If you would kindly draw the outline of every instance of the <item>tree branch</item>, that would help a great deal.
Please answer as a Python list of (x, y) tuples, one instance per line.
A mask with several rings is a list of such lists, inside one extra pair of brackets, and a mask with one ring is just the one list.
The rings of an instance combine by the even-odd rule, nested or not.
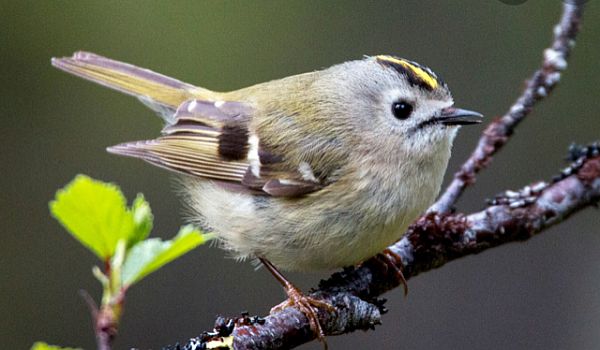
[[(575, 212), (600, 201), (600, 144), (571, 150), (572, 165), (550, 184), (540, 182), (524, 188), (518, 192), (507, 191), (504, 195), (495, 198), (485, 210), (467, 215), (459, 213), (449, 214), (466, 187), (475, 182), (476, 175), (490, 163), (494, 154), (505, 145), (516, 127), (532, 110), (534, 106), (551, 92), (560, 79), (580, 26), (583, 10), (583, 1), (565, 0), (561, 20), (555, 27), (553, 43), (544, 53), (543, 64), (528, 81), (522, 94), (505, 115), (493, 121), (485, 130), (473, 153), (456, 174), (451, 184), (428, 212), (414, 223), (400, 241), (387, 249), (403, 259), (395, 265), (403, 270), (406, 279), (441, 266), (453, 260), (510, 242), (525, 240), (566, 219)], [(359, 329), (369, 329), (380, 323), (382, 313), (386, 311), (378, 296), (398, 286), (400, 282), (393, 271), (374, 258), (355, 268), (348, 268), (321, 282), (318, 290), (311, 292), (312, 296), (324, 299), (336, 308), (335, 314), (319, 310), (319, 321), (328, 335), (347, 333)], [(233, 348), (238, 349), (288, 349), (313, 340), (314, 335), (304, 314), (294, 308), (287, 308), (263, 318), (250, 318), (245, 315), (236, 319), (218, 318), (214, 329), (188, 341), (184, 346), (176, 345), (165, 349)]]

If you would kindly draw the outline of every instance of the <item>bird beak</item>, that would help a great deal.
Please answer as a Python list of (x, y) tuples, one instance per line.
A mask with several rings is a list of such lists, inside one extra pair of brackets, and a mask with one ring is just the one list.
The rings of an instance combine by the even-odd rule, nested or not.
[(482, 122), (483, 115), (477, 112), (472, 111), (453, 107), (450, 107), (443, 109), (441, 115), (437, 118), (436, 118), (439, 123), (446, 125), (464, 125), (477, 124)]

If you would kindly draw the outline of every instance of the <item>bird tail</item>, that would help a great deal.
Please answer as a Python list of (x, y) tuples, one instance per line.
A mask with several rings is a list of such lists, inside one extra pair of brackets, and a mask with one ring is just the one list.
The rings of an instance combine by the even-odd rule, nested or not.
[(74, 53), (72, 57), (52, 58), (52, 65), (64, 71), (105, 86), (139, 98), (144, 104), (163, 115), (167, 122), (171, 122), (170, 118), (179, 105), (186, 101), (191, 99), (214, 100), (217, 94), (209, 90), (191, 85), (155, 72), (128, 64), (103, 57), (92, 53), (79, 51)]

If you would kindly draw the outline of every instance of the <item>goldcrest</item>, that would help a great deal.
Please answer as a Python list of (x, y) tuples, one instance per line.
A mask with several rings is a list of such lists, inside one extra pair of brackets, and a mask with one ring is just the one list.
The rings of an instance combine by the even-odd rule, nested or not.
[(69, 58), (52, 59), (53, 65), (68, 72), (136, 97), (163, 117), (166, 124), (160, 137), (145, 141), (130, 142), (107, 148), (109, 152), (139, 158), (158, 166), (186, 175), (182, 181), (187, 204), (194, 210), (193, 221), (218, 235), (223, 247), (239, 259), (258, 258), (283, 285), (289, 299), (275, 308), (296, 306), (306, 315), (315, 334), (326, 344), (315, 308), (334, 309), (329, 304), (303, 295), (277, 269), (306, 271), (342, 267), (356, 264), (375, 255), (399, 239), (410, 223), (432, 203), (437, 195), (449, 160), (452, 144), (459, 126), (481, 122), (479, 113), (456, 108), (447, 85), (428, 68), (405, 59), (382, 55), (344, 63), (322, 70), (288, 77), (229, 92), (216, 92), (188, 84), (151, 71), (89, 53), (78, 52)]
[(227, 250), (240, 259), (260, 257), (268, 260), (280, 269), (305, 271), (335, 268), (356, 264), (376, 254), (399, 239), (405, 230), (436, 198), (450, 157), (452, 144), (460, 125), (478, 123), (481, 117), (479, 113), (456, 108), (447, 85), (430, 69), (409, 60), (383, 55), (342, 63), (323, 70), (288, 77), (229, 92), (215, 92), (179, 81), (148, 70), (85, 52), (78, 52), (69, 58), (52, 59), (53, 65), (63, 70), (136, 97), (163, 117), (166, 123), (160, 137), (150, 140), (124, 143), (107, 149), (112, 153), (139, 158), (158, 166), (186, 175), (182, 182), (187, 203), (195, 212), (194, 221), (217, 235)]

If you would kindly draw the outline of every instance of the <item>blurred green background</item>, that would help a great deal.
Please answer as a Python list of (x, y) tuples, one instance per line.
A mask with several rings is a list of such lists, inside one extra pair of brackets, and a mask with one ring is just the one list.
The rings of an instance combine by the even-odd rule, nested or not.
[[(156, 225), (153, 234), (171, 238), (183, 221), (171, 174), (138, 161), (106, 154), (105, 147), (125, 141), (156, 137), (162, 122), (134, 99), (75, 78), (50, 67), (50, 56), (69, 56), (73, 51), (84, 49), (155, 70), (212, 89), (229, 90), (268, 80), (325, 67), (366, 54), (392, 53), (429, 65), (449, 83), (459, 106), (480, 111), (490, 118), (503, 113), (520, 91), (525, 79), (538, 65), (562, 6), (559, 0), (531, 0), (520, 6), (509, 6), (497, 0), (439, 1), (127, 1), (0, 1), (0, 94), (2, 129), (0, 218), (2, 227), (0, 253), (0, 348), (27, 349), (35, 340), (94, 349), (95, 345), (88, 309), (77, 293), (82, 287), (97, 298), (101, 291), (90, 270), (97, 261), (50, 217), (47, 204), (57, 190), (79, 173), (120, 184), (129, 198), (142, 191), (153, 207)], [(411, 280), (409, 297), (404, 299), (400, 289), (387, 294), (389, 312), (376, 330), (329, 338), (331, 349), (507, 349), (592, 349), (600, 343), (600, 214), (589, 208), (569, 221), (527, 242), (508, 245), (452, 263)], [(254, 271), (250, 263), (236, 263), (218, 249), (204, 246), (156, 273), (130, 291), (116, 349), (132, 347), (147, 349), (182, 341), (212, 327), (216, 314), (235, 315), (244, 310), (263, 315), (284, 297), (280, 287), (265, 270)], [(515, 189), (537, 179), (548, 179), (560, 169), (568, 143), (600, 140), (600, 69), (600, 3), (590, 0), (580, 38), (566, 74), (552, 97), (539, 106), (460, 203), (460, 210), (471, 211), (483, 208), (484, 199), (506, 189)], [(457, 168), (475, 144), (482, 127), (463, 129), (456, 141), (449, 174)], [(306, 289), (329, 273), (315, 274), (290, 274), (290, 278)], [(303, 349), (321, 349), (317, 343)]]

